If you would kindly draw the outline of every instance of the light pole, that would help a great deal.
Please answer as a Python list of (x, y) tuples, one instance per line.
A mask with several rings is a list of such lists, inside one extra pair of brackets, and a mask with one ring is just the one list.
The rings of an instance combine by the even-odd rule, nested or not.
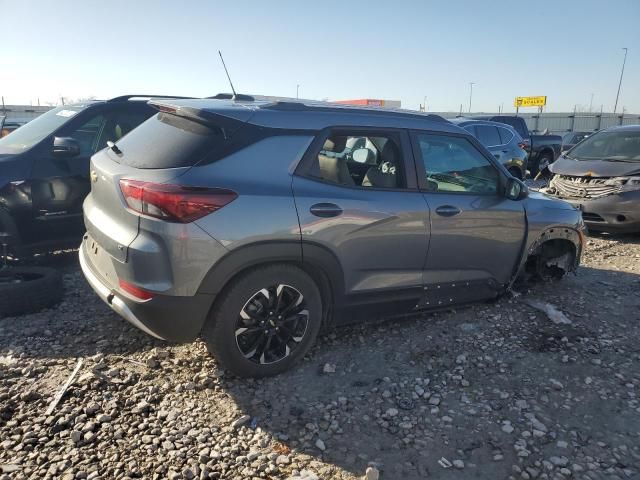
[(300, 85), (298, 84), (297, 83), (296, 90), (296, 99), (300, 98), (299, 97), (299, 89)]
[(470, 87), (469, 104), (469, 113), (471, 113), (472, 103), (473, 85), (476, 83), (472, 82), (471, 82), (469, 83)]
[(615, 114), (616, 113), (617, 105), (619, 97), (621, 87), (624, 71), (626, 60), (628, 48), (624, 47), (623, 48), (624, 52), (625, 51), (621, 72), (618, 89), (617, 92), (616, 99), (613, 113)]
[(589, 112), (590, 113), (592, 112), (592, 108), (593, 104), (594, 93), (591, 93), (591, 97), (590, 101)]

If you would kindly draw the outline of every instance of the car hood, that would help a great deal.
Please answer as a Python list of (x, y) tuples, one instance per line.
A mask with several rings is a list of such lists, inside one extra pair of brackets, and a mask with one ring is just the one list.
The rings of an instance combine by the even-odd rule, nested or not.
[(578, 176), (610, 177), (640, 175), (640, 162), (615, 162), (600, 160), (574, 160), (561, 156), (548, 168), (555, 174)]
[(575, 210), (574, 206), (566, 202), (555, 197), (550, 196), (537, 191), (529, 190), (529, 194), (525, 200), (525, 207), (529, 212), (532, 208), (536, 209), (543, 208), (550, 209), (571, 210)]

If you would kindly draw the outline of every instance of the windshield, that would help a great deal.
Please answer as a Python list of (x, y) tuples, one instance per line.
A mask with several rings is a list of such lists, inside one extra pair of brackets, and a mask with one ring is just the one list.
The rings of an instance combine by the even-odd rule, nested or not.
[(611, 161), (617, 161), (640, 162), (640, 131), (622, 130), (613, 130), (609, 131), (603, 131), (587, 138), (581, 143), (569, 151), (567, 157), (579, 160), (590, 160), (597, 159)]
[(8, 135), (0, 139), (0, 154), (15, 154), (20, 153), (29, 149), (52, 133), (80, 111), (86, 106), (60, 106), (45, 113), (12, 132)]

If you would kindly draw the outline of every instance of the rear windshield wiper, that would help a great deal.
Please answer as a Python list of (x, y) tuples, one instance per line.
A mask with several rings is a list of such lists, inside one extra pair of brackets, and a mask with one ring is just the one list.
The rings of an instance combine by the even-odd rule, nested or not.
[(107, 146), (118, 155), (122, 155), (122, 151), (116, 146), (114, 142), (110, 141), (107, 141)]

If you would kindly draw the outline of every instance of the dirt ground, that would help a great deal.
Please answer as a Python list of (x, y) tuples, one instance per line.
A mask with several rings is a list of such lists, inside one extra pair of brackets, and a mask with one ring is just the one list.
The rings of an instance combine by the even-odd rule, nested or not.
[[(496, 301), (413, 319), (341, 328), (326, 335), (298, 367), (282, 376), (258, 381), (239, 380), (226, 375), (207, 354), (202, 342), (179, 346), (156, 341), (133, 328), (103, 305), (84, 282), (73, 253), (47, 259), (65, 270), (66, 300), (52, 309), (28, 316), (0, 319), (0, 479), (44, 478), (83, 479), (163, 478), (276, 479), (361, 479), (370, 465), (369, 478), (396, 479), (557, 479), (640, 479), (640, 236), (590, 236), (579, 272), (556, 282), (534, 285)], [(77, 377), (51, 415), (45, 415), (47, 407), (80, 359), (84, 359)], [(556, 324), (543, 312), (530, 306), (531, 300), (551, 303), (570, 321)]]

